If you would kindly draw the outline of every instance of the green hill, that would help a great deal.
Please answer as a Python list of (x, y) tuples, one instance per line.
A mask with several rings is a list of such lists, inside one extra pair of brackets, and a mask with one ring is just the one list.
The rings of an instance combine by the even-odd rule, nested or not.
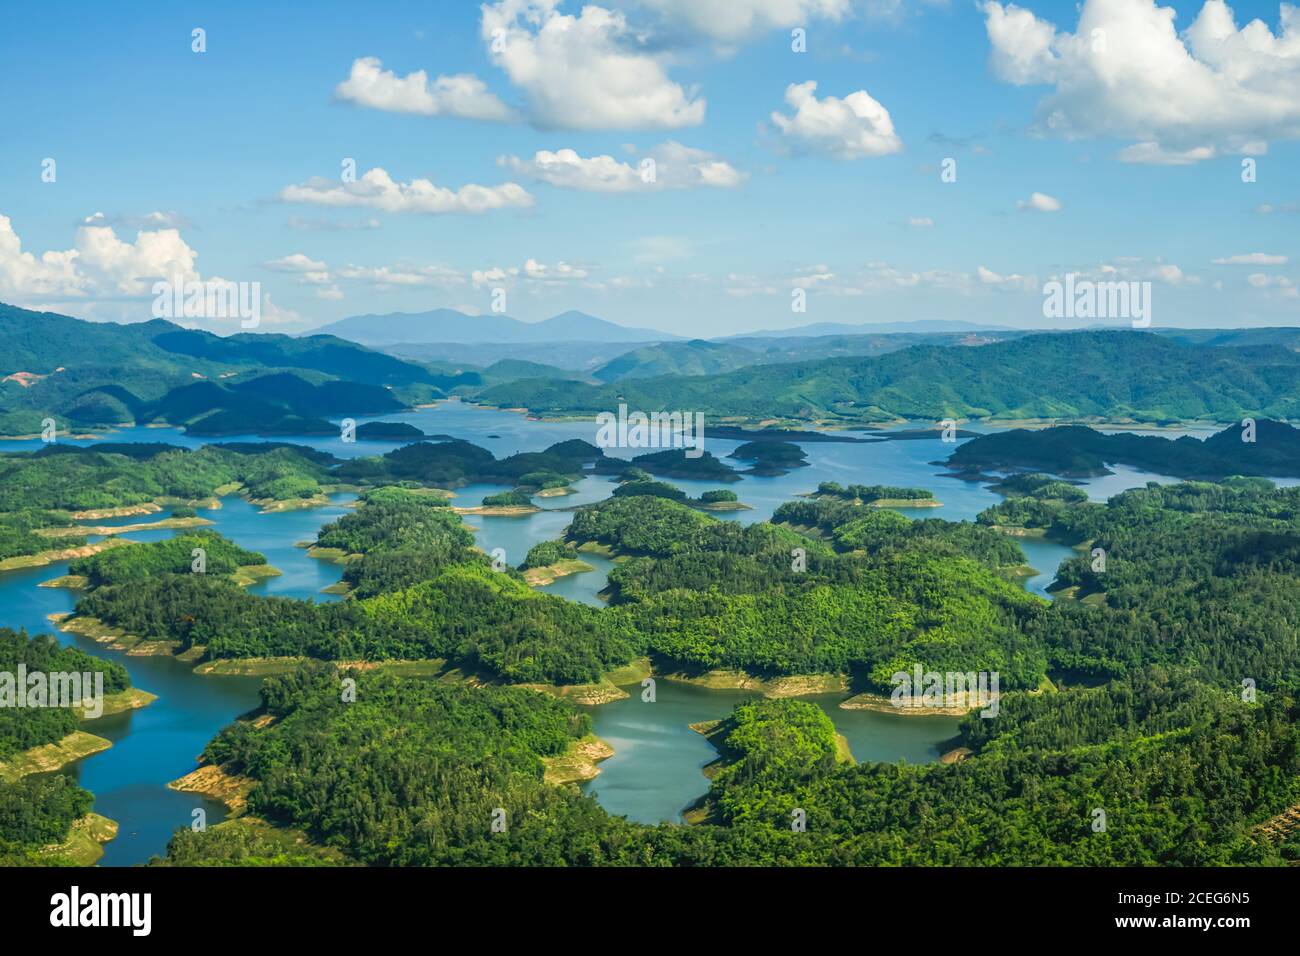
[(460, 381), (460, 376), (430, 369), (329, 336), (292, 337), (274, 334), (240, 334), (225, 338), (158, 320), (134, 324), (98, 323), (0, 304), (0, 434), (32, 434), (40, 431), (43, 418), (54, 417), (61, 430), (157, 420), (183, 424), (207, 413), (225, 412), (209, 435), (256, 431), (265, 435), (302, 430), (283, 420), (288, 414), (308, 421), (299, 424), (318, 428), (323, 415), (383, 412), (437, 396)]
[(635, 349), (617, 357), (596, 369), (591, 376), (605, 383), (631, 378), (646, 378), (667, 375), (707, 375), (727, 372), (763, 361), (761, 354), (740, 347), (697, 339), (682, 343), (664, 343)]
[(852, 357), (749, 367), (725, 374), (625, 380), (605, 387), (530, 379), (486, 389), (478, 398), (487, 404), (527, 408), (542, 414), (592, 414), (617, 407), (620, 401), (641, 409), (684, 409), (754, 421), (776, 418), (848, 423), (910, 419), (979, 418), (1024, 419), (1033, 418), (1131, 420), (1156, 423), (1198, 419), (1228, 421), (1251, 415), (1278, 418), (1300, 417), (1300, 353), (1264, 347), (1212, 348), (1189, 345), (1150, 334), (1125, 330), (1040, 334), (976, 348), (919, 346), (877, 357)]

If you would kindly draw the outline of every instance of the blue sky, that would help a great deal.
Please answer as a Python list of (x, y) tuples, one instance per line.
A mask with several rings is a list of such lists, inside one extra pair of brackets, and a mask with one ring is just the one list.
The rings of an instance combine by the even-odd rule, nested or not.
[[(1064, 274), (1150, 282), (1155, 326), (1299, 325), (1300, 14), (1269, 3), (1106, 0), (1005, 5), (946, 0), (603, 0), (605, 6), (546, 0), (504, 0), (498, 4), (416, 3), (219, 4), (87, 3), (10, 10), (0, 43), (7, 93), (0, 105), (0, 300), (94, 319), (148, 319), (153, 281), (172, 275), (262, 284), (264, 329), (295, 332), (353, 314), (451, 307), (486, 313), (502, 289), (508, 314), (534, 321), (573, 307), (617, 322), (691, 335), (719, 335), (828, 321), (862, 323), (938, 318), (1036, 328), (1094, 323), (1043, 318), (1043, 284)], [(341, 181), (344, 159), (355, 159), (360, 184)], [(806, 53), (792, 51), (792, 28), (806, 30)], [(1242, 157), (1255, 160), (1256, 182), (1242, 182)], [(192, 52), (192, 29), (205, 30), (207, 52)], [(940, 164), (956, 160), (956, 182), (941, 182)], [(805, 289), (806, 312), (791, 311), (794, 288)], [(641, 177), (645, 158), (656, 159), (654, 183)], [(56, 161), (54, 182), (41, 179), (46, 158)]]

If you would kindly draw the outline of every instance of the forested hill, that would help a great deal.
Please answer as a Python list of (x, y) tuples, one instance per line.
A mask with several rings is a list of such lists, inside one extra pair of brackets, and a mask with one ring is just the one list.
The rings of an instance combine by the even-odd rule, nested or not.
[(299, 338), (279, 334), (242, 333), (225, 337), (159, 320), (130, 324), (90, 322), (55, 313), (31, 311), (0, 303), (0, 371), (7, 375), (23, 371), (45, 376), (60, 367), (70, 370), (82, 366), (147, 366), (159, 373), (207, 371), (195, 364), (211, 362), (221, 366), (255, 366), (311, 369), (376, 384), (389, 384), (425, 380), (429, 374), (423, 367), (326, 334)]
[(621, 401), (640, 409), (691, 409), (713, 416), (759, 420), (776, 418), (848, 422), (957, 418), (1101, 418), (1152, 422), (1200, 419), (1227, 421), (1251, 415), (1293, 419), (1300, 411), (1300, 353), (1265, 347), (1218, 348), (1192, 345), (1132, 330), (1040, 334), (976, 348), (919, 346), (876, 357), (850, 357), (750, 367), (719, 375), (655, 377), (599, 386), (535, 379), (516, 381), (484, 390), (479, 400), (503, 407), (526, 407), (539, 414), (591, 414), (616, 408)]
[(1300, 476), (1300, 431), (1282, 422), (1261, 419), (1250, 424), (1233, 424), (1204, 440), (1186, 435), (1172, 441), (1160, 436), (1141, 436), (1127, 433), (1107, 434), (1082, 426), (1061, 426), (1037, 430), (1019, 429), (982, 435), (958, 447), (947, 463), (958, 472), (1017, 471), (1041, 471), (1065, 477), (1084, 477), (1109, 474), (1108, 464), (1122, 464), (1174, 477), (1215, 480), (1236, 475), (1286, 477)]
[[(330, 336), (292, 337), (278, 334), (246, 333), (222, 337), (159, 320), (130, 324), (88, 322), (55, 313), (36, 312), (0, 304), (0, 434), (30, 434), (40, 431), (44, 417), (54, 417), (60, 429), (160, 420), (181, 424), (188, 420), (168, 413), (176, 391), (199, 381), (212, 389), (251, 382), (268, 373), (294, 372), (298, 377), (280, 375), (276, 381), (290, 388), (267, 396), (265, 385), (240, 385), (246, 395), (225, 394), (202, 409), (237, 413), (240, 420), (223, 431), (250, 432), (249, 421), (273, 422), (289, 415), (310, 418), (341, 411), (360, 413), (386, 410), (441, 394), (438, 390), (462, 383), (461, 379)], [(300, 394), (312, 385), (338, 379), (334, 394), (369, 395), (368, 400), (342, 409)], [(259, 406), (253, 414), (248, 407), (253, 392), (279, 409)], [(376, 401), (374, 394), (389, 389), (399, 391), (399, 400)]]

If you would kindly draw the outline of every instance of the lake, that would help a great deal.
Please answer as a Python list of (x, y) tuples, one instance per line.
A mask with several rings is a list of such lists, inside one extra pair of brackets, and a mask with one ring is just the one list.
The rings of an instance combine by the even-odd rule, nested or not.
[[(136, 686), (159, 696), (150, 707), (91, 723), (88, 729), (113, 741), (113, 747), (64, 769), (96, 795), (96, 810), (121, 824), (118, 837), (107, 845), (102, 865), (133, 865), (163, 853), (173, 830), (190, 825), (196, 808), (204, 810), (211, 825), (224, 817), (223, 807), (203, 798), (168, 790), (165, 785), (191, 771), (207, 742), (236, 717), (258, 706), (258, 678), (200, 676), (171, 658), (128, 656), (72, 634), (60, 639), (125, 664)], [(642, 703), (638, 685), (628, 699), (590, 709), (597, 734), (611, 743), (616, 755), (601, 764), (601, 774), (583, 787), (612, 812), (645, 822), (673, 820), (709, 786), (699, 770), (717, 754), (688, 724), (725, 716), (737, 702), (753, 695), (659, 680), (655, 704)], [(1001, 498), (980, 484), (943, 477), (934, 462), (947, 457), (955, 446), (931, 439), (860, 443), (802, 442), (810, 464), (779, 477), (747, 477), (728, 486), (753, 510), (716, 513), (720, 519), (747, 523), (768, 519), (781, 503), (814, 490), (821, 481), (916, 486), (931, 489), (943, 507), (903, 510), (912, 517), (969, 520)], [(237, 497), (225, 497), (220, 508), (202, 511), (218, 531), (244, 547), (264, 553), (284, 574), (255, 583), (252, 592), (324, 601), (337, 599), (321, 590), (340, 580), (339, 566), (311, 558), (297, 543), (314, 539), (318, 528), (346, 513), (355, 495), (339, 494), (319, 509), (265, 513)], [(500, 456), (538, 450), (568, 438), (595, 440), (595, 422), (536, 422), (522, 415), (453, 401), (404, 413), (359, 420), (405, 421), (428, 432), (468, 440)], [(903, 716), (840, 709), (842, 694), (808, 698), (827, 711), (858, 761), (933, 761), (956, 732), (956, 718)], [(572, 515), (566, 509), (608, 497), (615, 484), (608, 477), (587, 476), (575, 484), (576, 495), (539, 500), (547, 510), (523, 517), (466, 516), (484, 551), (503, 548), (508, 562), (516, 566), (535, 543), (561, 536)], [(41, 582), (67, 573), (66, 561), (44, 567), (0, 573), (0, 624), (37, 633), (50, 631), (49, 614), (71, 612), (77, 595), (69, 590), (37, 587)], [(1058, 563), (1073, 551), (1043, 538), (1020, 541), (1037, 575), (1024, 582), (1028, 589), (1045, 597)], [(611, 561), (587, 555), (596, 570), (560, 579), (546, 589), (551, 593), (597, 606)], [(67, 443), (106, 446), (115, 441), (165, 442), (194, 448), (206, 443), (171, 428), (123, 428), (98, 441), (59, 439)], [(401, 442), (342, 442), (338, 437), (285, 437), (343, 457), (383, 454)], [(1118, 467), (1115, 474), (1091, 480), (1083, 486), (1096, 501), (1148, 481), (1174, 480)], [(457, 489), (456, 505), (475, 505), (502, 486), (480, 485)], [(724, 460), (741, 441), (709, 438), (704, 447)], [(717, 483), (673, 480), (694, 498)], [(34, 450), (40, 441), (0, 441), (0, 451)], [(161, 540), (170, 530), (129, 533), (130, 541)], [(124, 524), (167, 516), (161, 515), (92, 522), (97, 525)], [(609, 449), (606, 453), (630, 458), (644, 449)], [(225, 440), (259, 440), (252, 435)]]

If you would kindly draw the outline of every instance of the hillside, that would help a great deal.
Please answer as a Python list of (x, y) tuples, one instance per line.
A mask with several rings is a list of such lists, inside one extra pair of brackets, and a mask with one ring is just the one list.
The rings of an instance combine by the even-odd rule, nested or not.
[(913, 419), (975, 418), (1016, 419), (1038, 418), (1127, 420), (1161, 422), (1196, 419), (1230, 421), (1250, 415), (1283, 418), (1300, 417), (1300, 354), (1272, 348), (1211, 349), (1187, 345), (1149, 334), (1124, 330), (1032, 335), (979, 348), (915, 347), (881, 356), (753, 366), (721, 375), (640, 379), (600, 387), (527, 379), (485, 390), (479, 400), (497, 406), (524, 407), (541, 414), (592, 414), (617, 407), (620, 402), (643, 409), (677, 408), (754, 421), (777, 418), (849, 423)]
[[(202, 382), (223, 395), (223, 401), (200, 409), (191, 398), (185, 419), (237, 404), (234, 393), (244, 391), (243, 404), (257, 397), (298, 415), (315, 418), (336, 412), (384, 411), (431, 398), (464, 381), (458, 374), (446, 374), (327, 335), (298, 338), (275, 334), (240, 334), (225, 338), (158, 320), (135, 324), (94, 323), (54, 313), (40, 313), (0, 304), (0, 434), (32, 434), (40, 431), (43, 418), (54, 417), (61, 430), (155, 420), (178, 421), (171, 411), (177, 400), (177, 390)], [(263, 406), (249, 409), (248, 419), (274, 428)], [(342, 399), (364, 393), (369, 397), (355, 404)], [(254, 430), (243, 424), (238, 431)]]
[(697, 339), (686, 342), (664, 343), (632, 350), (604, 364), (592, 372), (592, 377), (603, 382), (610, 382), (631, 378), (646, 378), (667, 375), (702, 375), (726, 372), (761, 362), (762, 356), (751, 351), (731, 345)]
[(1203, 441), (1187, 435), (1172, 441), (1162, 437), (1102, 433), (1083, 426), (1063, 426), (1037, 430), (1019, 429), (980, 436), (960, 446), (947, 462), (950, 467), (965, 472), (1006, 471), (1040, 471), (1067, 477), (1085, 477), (1108, 474), (1107, 465), (1122, 464), (1165, 475), (1189, 479), (1216, 480), (1232, 476), (1294, 477), (1300, 475), (1300, 431), (1283, 423), (1260, 419), (1255, 423), (1254, 441), (1244, 441), (1242, 425), (1231, 425)]

